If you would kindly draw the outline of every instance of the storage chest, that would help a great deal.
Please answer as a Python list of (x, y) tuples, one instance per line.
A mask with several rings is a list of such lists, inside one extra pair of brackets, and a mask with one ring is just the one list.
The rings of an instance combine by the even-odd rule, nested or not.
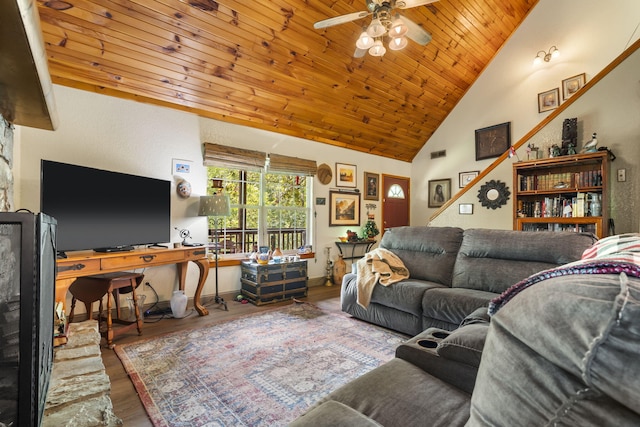
[(293, 298), (306, 297), (308, 288), (307, 283), (307, 260), (301, 260), (292, 262), (261, 264), (255, 262), (245, 261), (241, 262), (241, 292), (248, 300), (257, 305), (277, 302)]

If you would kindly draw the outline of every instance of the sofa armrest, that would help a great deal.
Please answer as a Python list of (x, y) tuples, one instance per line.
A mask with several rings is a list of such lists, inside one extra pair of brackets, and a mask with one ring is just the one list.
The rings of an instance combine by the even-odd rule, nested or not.
[(314, 427), (382, 427), (380, 424), (342, 403), (331, 400), (323, 403), (315, 407), (289, 424), (289, 427), (301, 427), (305, 426)]
[(488, 324), (472, 324), (458, 329), (452, 332), (436, 328), (430, 328), (406, 342), (396, 348), (396, 357), (403, 359), (417, 366), (426, 372), (468, 393), (472, 393), (474, 387), (480, 361), (482, 349), (488, 328)]

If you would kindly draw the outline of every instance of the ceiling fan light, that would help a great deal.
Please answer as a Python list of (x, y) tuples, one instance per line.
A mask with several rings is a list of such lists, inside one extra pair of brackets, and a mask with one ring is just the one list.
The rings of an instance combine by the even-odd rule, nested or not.
[(360, 49), (366, 50), (373, 46), (374, 42), (374, 39), (368, 35), (366, 31), (363, 31), (359, 37), (356, 43), (357, 48)]
[(392, 37), (397, 38), (402, 37), (406, 35), (408, 31), (408, 28), (402, 20), (402, 19), (398, 17), (393, 22), (389, 30), (389, 35)]
[(389, 49), (390, 49), (395, 51), (400, 50), (406, 47), (408, 43), (407, 39), (404, 37), (393, 37), (389, 43)]
[(381, 23), (380, 19), (376, 18), (374, 18), (371, 23), (367, 29), (367, 31), (368, 35), (375, 38), (375, 37), (379, 37), (385, 34), (386, 32), (386, 27)]
[(369, 54), (375, 57), (378, 57), (382, 56), (386, 53), (386, 49), (383, 44), (381, 40), (376, 40), (374, 44), (369, 50)]

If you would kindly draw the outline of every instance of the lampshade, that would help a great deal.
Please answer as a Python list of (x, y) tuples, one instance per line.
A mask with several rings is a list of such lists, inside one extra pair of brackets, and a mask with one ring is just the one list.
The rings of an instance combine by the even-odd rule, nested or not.
[(407, 46), (408, 42), (406, 38), (404, 37), (394, 37), (389, 43), (389, 48), (392, 50), (400, 50)]
[(374, 18), (369, 26), (366, 31), (372, 37), (377, 37), (381, 36), (386, 33), (386, 27), (381, 23), (380, 19), (376, 18)]
[(198, 216), (212, 216), (217, 217), (224, 216), (228, 216), (231, 214), (230, 207), (230, 201), (228, 195), (224, 194), (215, 194), (211, 196), (201, 196), (200, 199), (199, 211)]
[(376, 40), (374, 44), (369, 50), (369, 54), (370, 54), (375, 57), (383, 56), (386, 52), (386, 48), (383, 45), (382, 41), (380, 40)]
[(393, 21), (389, 30), (389, 36), (395, 38), (402, 37), (406, 35), (408, 31), (408, 28), (402, 20), (401, 18), (397, 17), (395, 17), (397, 18)]
[(370, 37), (366, 31), (363, 31), (358, 39), (356, 43), (357, 48), (365, 50), (370, 48), (374, 44), (374, 40), (371, 36)]

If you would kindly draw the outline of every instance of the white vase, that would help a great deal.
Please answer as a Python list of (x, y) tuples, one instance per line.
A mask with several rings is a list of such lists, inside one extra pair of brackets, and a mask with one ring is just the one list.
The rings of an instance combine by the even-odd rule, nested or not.
[(174, 318), (183, 318), (185, 315), (188, 297), (184, 293), (184, 291), (178, 290), (173, 292), (173, 295), (170, 301), (170, 305), (172, 312)]

